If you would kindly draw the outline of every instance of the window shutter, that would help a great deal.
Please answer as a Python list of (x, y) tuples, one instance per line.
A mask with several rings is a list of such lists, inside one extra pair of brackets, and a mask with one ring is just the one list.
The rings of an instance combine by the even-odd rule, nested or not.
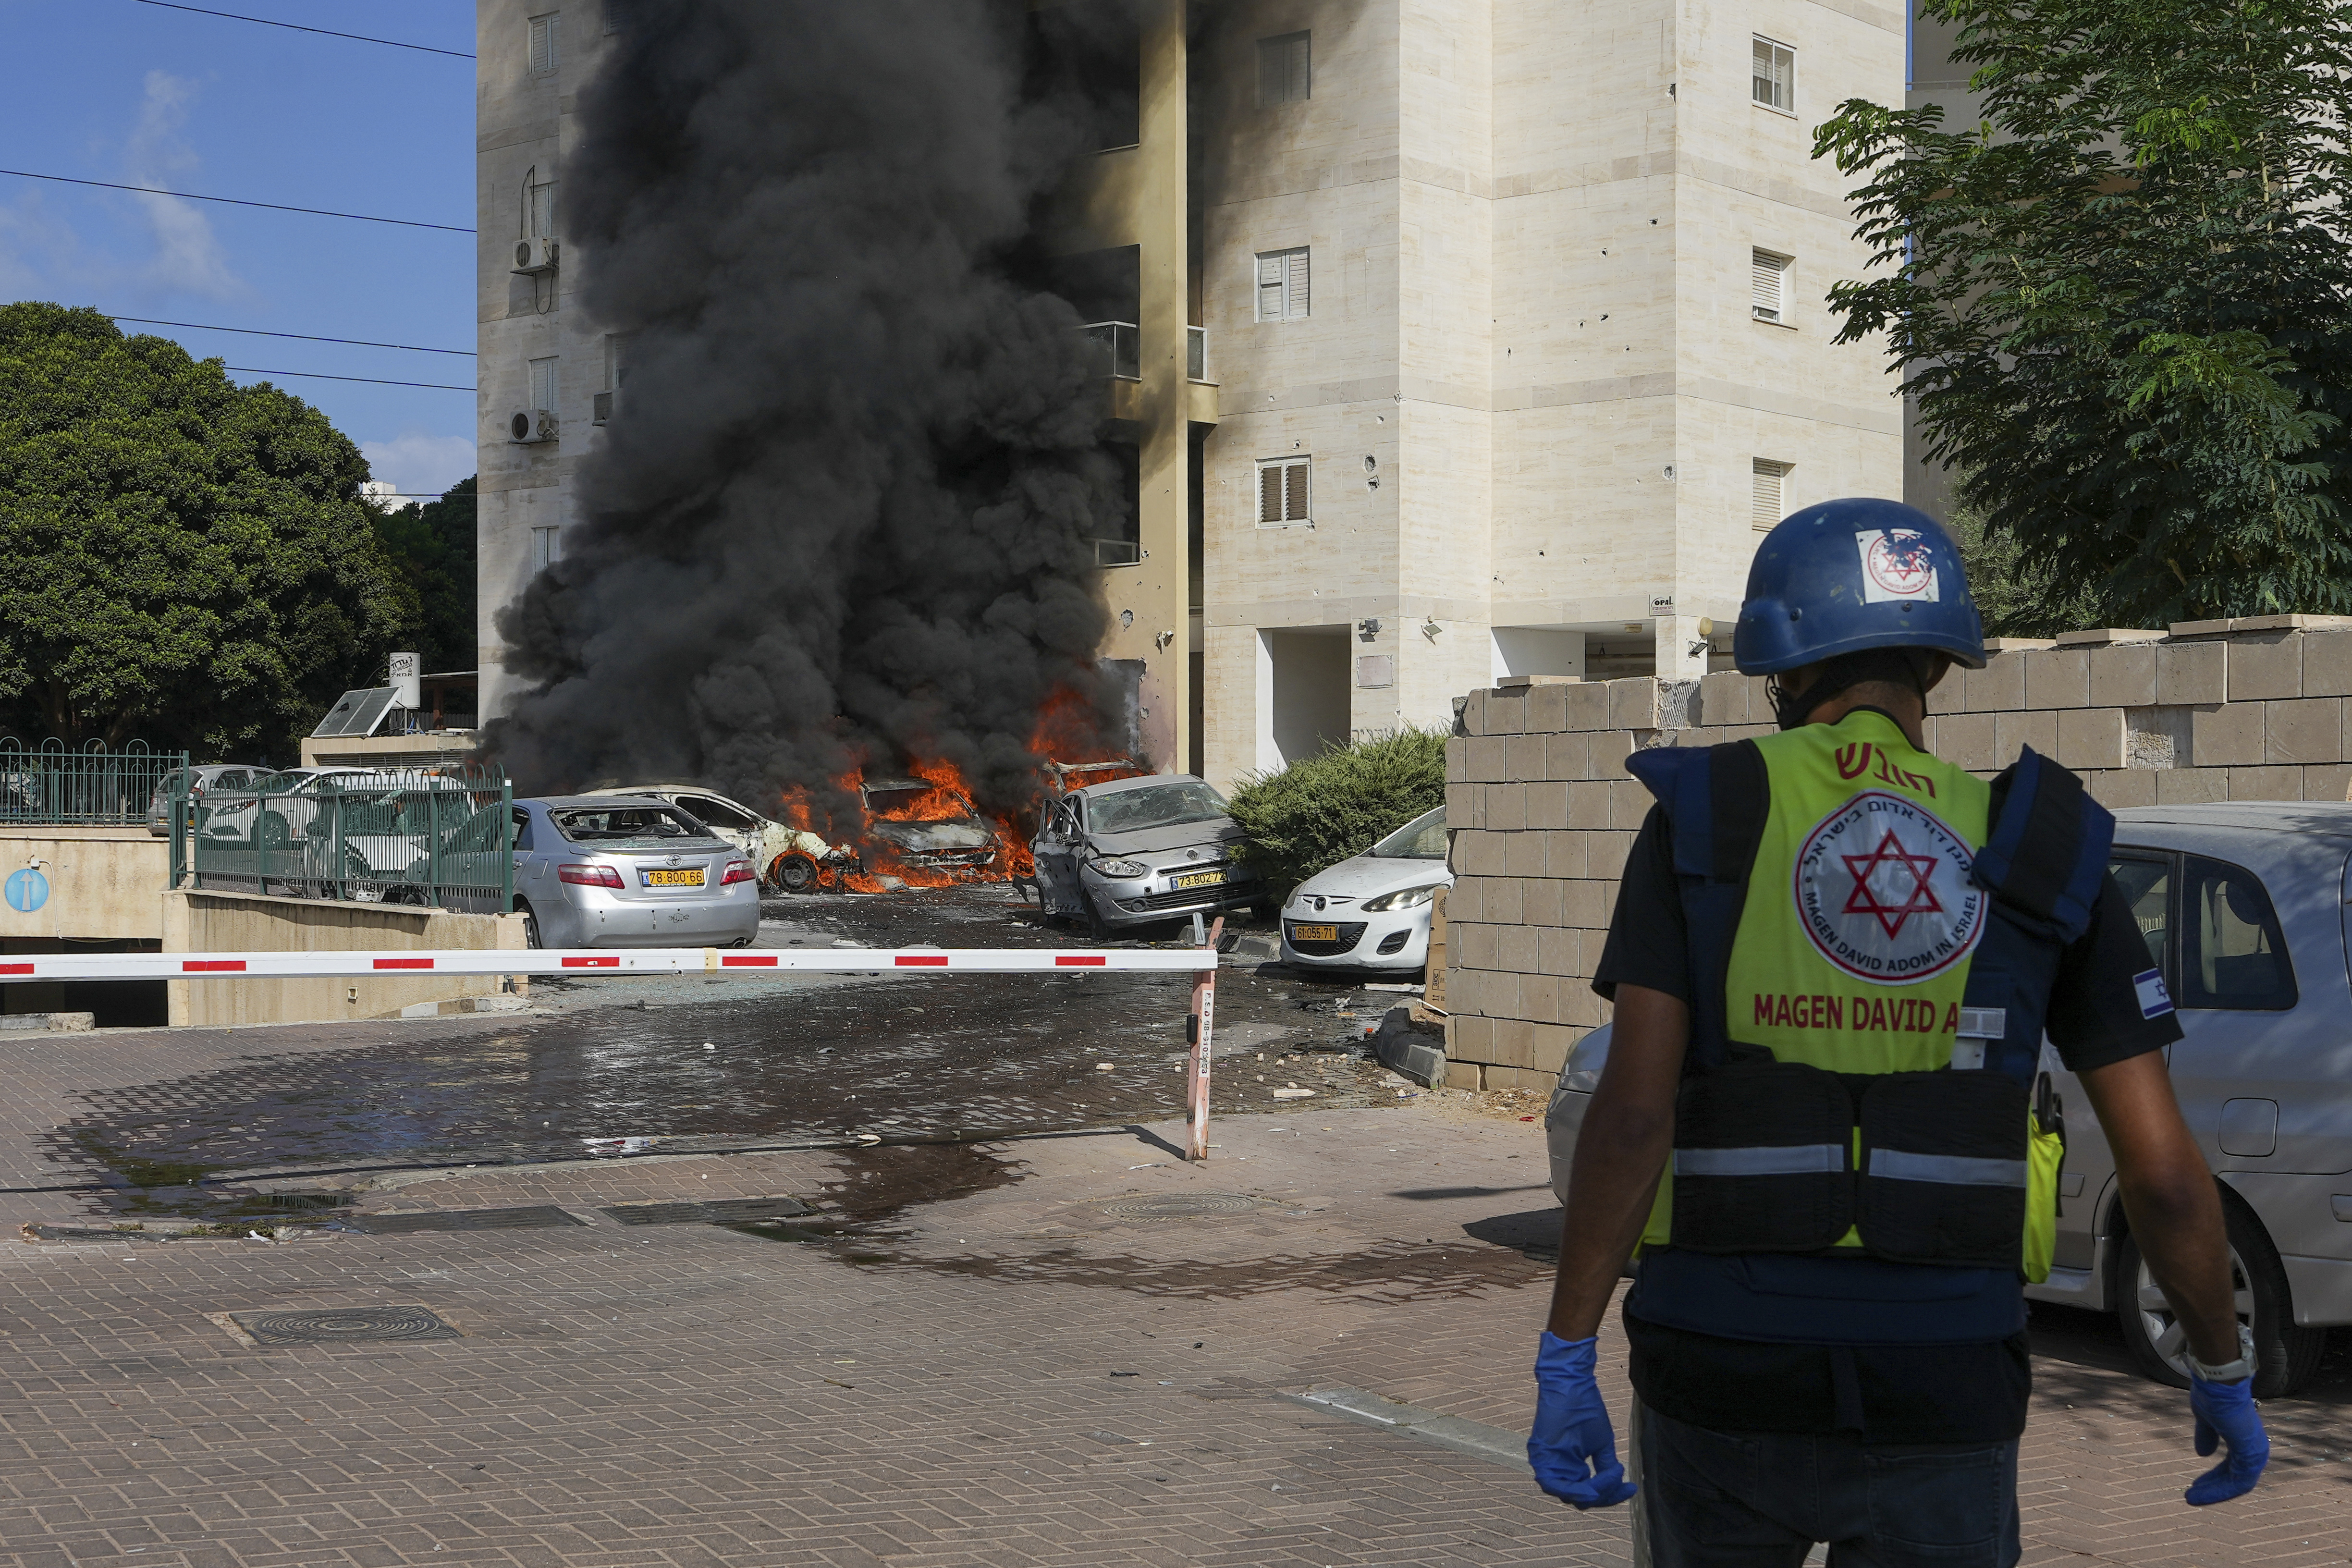
[(1280, 320), (1284, 314), (1284, 299), (1285, 258), (1278, 255), (1260, 257), (1258, 261), (1259, 316), (1261, 320)]
[(1310, 36), (1307, 32), (1259, 40), (1260, 104), (1269, 106), (1308, 100), (1311, 90)]
[(536, 237), (551, 237), (555, 235), (554, 216), (557, 190), (556, 182), (532, 184), (530, 188), (530, 235)]
[(1756, 458), (1752, 463), (1751, 525), (1757, 530), (1769, 530), (1780, 521), (1784, 513), (1783, 500), (1784, 479), (1789, 465), (1770, 459)]
[(1304, 319), (1310, 314), (1309, 253), (1302, 248), (1286, 258), (1288, 274), (1285, 314), (1288, 319)]
[(1285, 465), (1285, 521), (1306, 521), (1308, 516), (1308, 464), (1303, 460)]
[(1783, 110), (1793, 110), (1793, 85), (1794, 50), (1789, 47), (1758, 36), (1752, 39), (1753, 97), (1756, 102)]
[(1281, 465), (1265, 464), (1260, 466), (1260, 523), (1272, 523), (1282, 521), (1283, 491)]
[(557, 408), (559, 359), (552, 357), (530, 361), (531, 404), (532, 408), (551, 411)]
[(1752, 313), (1758, 319), (1776, 322), (1783, 320), (1783, 292), (1786, 261), (1764, 250), (1753, 250), (1752, 255), (1751, 281)]
[(558, 26), (561, 14), (551, 14), (530, 18), (529, 24), (529, 36), (530, 68), (534, 73), (555, 70), (558, 61)]

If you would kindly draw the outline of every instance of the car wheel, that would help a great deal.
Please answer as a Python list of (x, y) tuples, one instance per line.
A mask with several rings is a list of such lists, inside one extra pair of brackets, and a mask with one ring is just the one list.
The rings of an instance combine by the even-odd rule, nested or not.
[(516, 910), (524, 919), (525, 944), (527, 949), (539, 950), (545, 947), (538, 917), (528, 903), (519, 903)]
[[(2326, 1342), (2326, 1331), (2294, 1325), (2286, 1276), (2273, 1247), (2253, 1216), (2225, 1196), (2223, 1205), (2238, 1320), (2251, 1328), (2255, 1350), (2254, 1395), (2260, 1400), (2294, 1394), (2315, 1374)], [(2117, 1305), (2125, 1341), (2143, 1373), (2157, 1381), (2185, 1389), (2189, 1383), (2185, 1338), (2168, 1303), (2157, 1285), (2134, 1237), (2126, 1235), (2117, 1259)]]
[(779, 857), (771, 868), (771, 882), (787, 894), (803, 894), (814, 891), (820, 879), (819, 868), (807, 855), (791, 854)]

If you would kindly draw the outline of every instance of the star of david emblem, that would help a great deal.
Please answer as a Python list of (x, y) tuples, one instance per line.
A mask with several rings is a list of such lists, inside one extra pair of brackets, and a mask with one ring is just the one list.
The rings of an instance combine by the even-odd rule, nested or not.
[[(1910, 855), (1891, 828), (1870, 854), (1840, 857), (1856, 883), (1842, 911), (1847, 914), (1868, 914), (1877, 919), (1890, 941), (1897, 937), (1908, 918), (1914, 914), (1944, 912), (1929, 884), (1929, 878), (1937, 863), (1934, 855)], [(1899, 883), (1904, 871), (1908, 873), (1913, 886), (1900, 903), (1886, 902), (1873, 885), (1880, 870), (1898, 867), (1892, 879)]]

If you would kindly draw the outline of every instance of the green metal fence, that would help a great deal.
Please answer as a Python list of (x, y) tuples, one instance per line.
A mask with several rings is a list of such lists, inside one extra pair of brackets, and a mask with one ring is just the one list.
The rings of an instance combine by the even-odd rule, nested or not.
[(127, 825), (149, 822), (174, 773), (187, 768), (187, 753), (154, 752), (136, 740), (121, 750), (108, 750), (98, 742), (76, 751), (53, 739), (30, 747), (13, 738), (0, 738), (0, 822), (31, 825)]
[(512, 787), (499, 768), (469, 767), (417, 771), (373, 770), (269, 776), (252, 791), (212, 791), (192, 800), (183, 781), (172, 805), (172, 886), (501, 913), (512, 910)]

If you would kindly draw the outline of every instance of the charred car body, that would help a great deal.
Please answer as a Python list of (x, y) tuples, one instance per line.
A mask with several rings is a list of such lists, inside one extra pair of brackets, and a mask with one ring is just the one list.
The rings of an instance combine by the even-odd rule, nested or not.
[(1040, 832), (1032, 845), (1045, 913), (1084, 921), (1100, 930), (1120, 929), (1258, 904), (1267, 894), (1256, 873), (1232, 858), (1232, 849), (1244, 836), (1222, 797), (1208, 783), (1188, 773), (1122, 779), (1073, 789), (1049, 803)]
[(751, 860), (766, 888), (788, 893), (809, 892), (825, 885), (839, 886), (839, 874), (861, 870), (856, 853), (847, 846), (831, 846), (820, 836), (776, 821), (702, 786), (664, 784), (635, 787), (608, 787), (589, 791), (588, 795), (658, 799), (679, 808)]
[(872, 780), (859, 784), (859, 792), (867, 819), (867, 836), (888, 845), (895, 858), (906, 868), (967, 877), (985, 876), (998, 861), (1001, 847), (995, 832), (979, 815), (968, 798), (951, 787), (918, 778)]

